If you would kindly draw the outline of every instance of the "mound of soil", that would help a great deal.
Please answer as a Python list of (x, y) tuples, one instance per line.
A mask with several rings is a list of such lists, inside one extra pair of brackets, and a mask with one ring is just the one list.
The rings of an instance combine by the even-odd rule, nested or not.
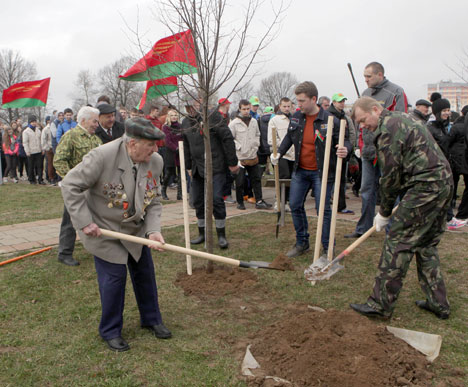
[(378, 325), (352, 311), (334, 311), (318, 312), (303, 308), (291, 310), (285, 318), (268, 327), (256, 335), (252, 343), (251, 352), (261, 366), (261, 376), (249, 379), (249, 386), (270, 386), (288, 385), (279, 381), (272, 384), (272, 379), (266, 379), (265, 375), (275, 376), (289, 381), (296, 386), (429, 386), (434, 374), (428, 370), (429, 364), (423, 355), (387, 331), (384, 325)]
[(198, 267), (193, 269), (191, 277), (186, 273), (179, 273), (176, 279), (175, 284), (183, 289), (185, 295), (207, 296), (223, 296), (229, 294), (238, 293), (253, 288), (257, 283), (257, 276), (248, 270), (215, 265), (212, 273), (207, 273), (205, 267)]
[(295, 269), (294, 265), (291, 259), (285, 255), (283, 254), (279, 254), (273, 261), (270, 265), (270, 267), (281, 270), (285, 270), (294, 271)]

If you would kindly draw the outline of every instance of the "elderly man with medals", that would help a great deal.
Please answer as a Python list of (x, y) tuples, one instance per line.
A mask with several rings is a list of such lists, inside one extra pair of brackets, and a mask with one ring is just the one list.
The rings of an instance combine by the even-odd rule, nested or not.
[(61, 185), (64, 202), (84, 246), (94, 257), (101, 300), (102, 310), (99, 333), (113, 351), (127, 351), (129, 346), (122, 336), (124, 300), (127, 271), (128, 266), (140, 314), (142, 327), (150, 329), (158, 338), (167, 339), (172, 336), (171, 332), (164, 326), (159, 308), (156, 281), (151, 253), (148, 247), (125, 241), (108, 238), (101, 235), (100, 227), (164, 243), (160, 223), (162, 208), (160, 201), (160, 177), (163, 167), (163, 160), (157, 152), (156, 141), (164, 138), (164, 133), (153, 126), (151, 122), (143, 118), (132, 118), (125, 121), (125, 135), (120, 138), (94, 149), (86, 155), (80, 163), (67, 174)]

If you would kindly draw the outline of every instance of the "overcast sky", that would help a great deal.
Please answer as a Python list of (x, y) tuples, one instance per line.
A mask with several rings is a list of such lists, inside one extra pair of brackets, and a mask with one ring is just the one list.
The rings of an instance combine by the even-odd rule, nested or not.
[[(427, 84), (449, 79), (460, 81), (445, 65), (456, 65), (463, 48), (468, 48), (467, 12), (468, 4), (466, 0), (427, 1), (413, 0), (318, 1), (306, 0), (293, 0), (285, 13), (280, 33), (263, 54), (268, 61), (255, 81), (258, 85), (261, 78), (277, 71), (290, 71), (301, 81), (310, 80), (317, 84), (321, 96), (341, 92), (354, 101), (356, 95), (346, 64), (351, 62), (361, 93), (366, 87), (362, 74), (364, 66), (371, 61), (379, 61), (384, 65), (388, 79), (404, 88), (411, 103), (425, 96)], [(70, 95), (78, 71), (85, 69), (96, 70), (130, 53), (135, 53), (135, 47), (128, 37), (130, 33), (123, 19), (132, 27), (136, 26), (139, 12), (139, 30), (146, 32), (145, 37), (153, 43), (167, 35), (167, 29), (155, 19), (150, 10), (154, 8), (154, 2), (146, 0), (65, 1), (51, 0), (2, 1), (0, 27), (0, 49), (16, 49), (27, 59), (36, 62), (39, 79), (51, 77), (48, 108), (62, 109), (72, 104)], [(225, 21), (235, 20), (236, 10), (244, 0), (230, 0)], [(255, 26), (255, 33), (262, 30), (263, 24), (271, 16), (265, 7), (260, 10)]]

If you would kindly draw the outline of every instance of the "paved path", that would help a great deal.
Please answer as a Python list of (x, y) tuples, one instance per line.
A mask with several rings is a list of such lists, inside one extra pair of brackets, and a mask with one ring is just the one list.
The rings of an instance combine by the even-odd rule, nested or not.
[[(0, 226), (0, 255), (15, 255), (15, 253), (22, 251), (57, 245), (61, 219), (51, 219), (4, 226)], [(163, 208), (162, 223), (162, 227), (170, 227), (183, 225), (183, 216), (182, 201), (177, 203), (165, 204)], [(347, 201), (348, 209), (355, 211), (355, 215), (346, 215), (338, 214), (338, 219), (344, 219), (356, 222), (360, 216), (361, 199), (355, 197), (350, 190), (347, 193), (349, 198)], [(230, 217), (249, 214), (257, 211), (254, 204), (246, 203), (246, 210), (238, 210), (235, 204), (230, 204), (226, 205), (228, 218)], [(263, 192), (264, 198), (270, 203), (274, 203), (275, 199), (274, 188), (263, 187)], [(306, 203), (306, 208), (308, 215), (315, 216), (315, 203), (313, 199), (308, 197)], [(189, 217), (190, 223), (196, 223), (195, 211), (189, 208)], [(168, 195), (170, 199), (175, 200), (176, 192), (173, 190), (168, 190)], [(462, 231), (468, 232), (468, 226), (462, 229)], [(267, 211), (273, 213), (274, 209)]]

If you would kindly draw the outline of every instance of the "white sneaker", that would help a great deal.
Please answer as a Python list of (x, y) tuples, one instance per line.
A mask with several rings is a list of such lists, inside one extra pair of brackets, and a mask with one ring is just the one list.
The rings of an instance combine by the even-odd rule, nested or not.
[(447, 223), (447, 228), (448, 230), (452, 230), (457, 229), (463, 227), (467, 224), (467, 220), (459, 220), (454, 217), (448, 222)]
[(6, 177), (3, 178), (3, 183), (8, 183), (8, 178)]

